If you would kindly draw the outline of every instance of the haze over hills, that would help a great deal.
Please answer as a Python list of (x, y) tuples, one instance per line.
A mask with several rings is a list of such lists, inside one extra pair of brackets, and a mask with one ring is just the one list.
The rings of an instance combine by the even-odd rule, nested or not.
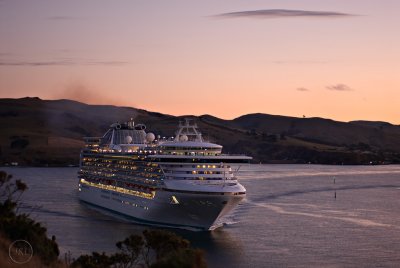
[[(339, 164), (400, 163), (400, 126), (384, 122), (363, 121), (341, 122), (320, 118), (301, 118), (263, 114), (247, 114), (229, 121), (208, 115), (193, 116), (205, 137), (224, 146), (224, 151), (231, 153), (244, 153), (254, 157), (254, 162), (273, 163), (314, 163)], [(162, 136), (173, 136), (179, 120), (184, 116), (179, 117), (127, 107), (120, 107), (108, 105), (91, 105), (69, 100), (42, 100), (38, 98), (24, 98), (20, 99), (0, 99), (0, 164), (5, 165), (14, 162), (24, 165), (61, 165), (78, 164), (80, 149), (83, 145), (82, 136), (102, 136), (112, 123), (125, 121), (133, 117), (137, 123), (145, 123), (149, 131)]]

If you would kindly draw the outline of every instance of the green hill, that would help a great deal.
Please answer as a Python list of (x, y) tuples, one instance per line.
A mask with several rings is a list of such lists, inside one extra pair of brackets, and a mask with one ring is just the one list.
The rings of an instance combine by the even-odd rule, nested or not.
[[(338, 164), (400, 163), (400, 127), (384, 122), (361, 121), (341, 122), (320, 118), (300, 118), (261, 114), (248, 114), (229, 121), (207, 115), (194, 117), (204, 135), (209, 140), (223, 145), (226, 153), (245, 153), (253, 156), (255, 162), (272, 163), (315, 163)], [(78, 165), (80, 147), (83, 147), (82, 136), (102, 136), (111, 123), (125, 121), (133, 117), (137, 123), (144, 123), (150, 131), (163, 136), (172, 136), (181, 117), (174, 116), (127, 107), (121, 107), (106, 105), (91, 105), (69, 100), (42, 100), (38, 98), (24, 98), (20, 99), (0, 99), (0, 164), (5, 165), (16, 161), (21, 165)]]

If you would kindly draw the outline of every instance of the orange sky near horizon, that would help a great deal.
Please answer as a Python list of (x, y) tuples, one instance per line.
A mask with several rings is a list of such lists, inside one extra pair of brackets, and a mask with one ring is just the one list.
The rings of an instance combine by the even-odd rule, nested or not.
[(135, 107), (174, 115), (195, 114), (210, 114), (221, 118), (230, 119), (249, 113), (263, 113), (293, 116), (322, 117), (343, 121), (360, 120), (388, 121), (400, 125), (400, 37), (397, 33), (400, 22), (400, 0), (355, 0), (341, 1), (293, 0), (217, 1), (111, 1), (99, 0), (77, 1), (60, 1), (42, 0), (28, 3), (21, 0), (1, 0), (0, 5), (0, 98), (13, 98), (37, 96), (43, 99), (67, 98), (93, 104), (109, 104)]

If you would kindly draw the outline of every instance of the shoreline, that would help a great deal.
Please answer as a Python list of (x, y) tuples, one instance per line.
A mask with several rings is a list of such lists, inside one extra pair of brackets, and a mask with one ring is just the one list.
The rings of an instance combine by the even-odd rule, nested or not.
[[(344, 164), (346, 163), (340, 164), (318, 163), (306, 163), (286, 162), (267, 162), (263, 163), (253, 163), (243, 164), (240, 166), (253, 165), (255, 166), (260, 165), (310, 165), (317, 166), (315, 165), (332, 166), (381, 166), (400, 165), (400, 163), (376, 163), (354, 164)], [(79, 165), (54, 165), (48, 164), (50, 165), (0, 165), (0, 168), (79, 168)]]

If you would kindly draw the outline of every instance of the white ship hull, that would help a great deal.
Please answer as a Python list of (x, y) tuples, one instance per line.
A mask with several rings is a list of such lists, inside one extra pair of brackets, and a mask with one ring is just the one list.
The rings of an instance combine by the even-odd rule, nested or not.
[[(79, 193), (79, 197), (82, 201), (131, 217), (135, 220), (148, 224), (152, 224), (163, 225), (173, 227), (186, 227), (207, 230), (214, 229), (216, 221), (231, 211), (245, 196), (244, 194), (240, 195), (235, 195), (227, 193), (203, 193), (199, 192), (195, 193), (191, 192), (167, 190), (157, 190), (153, 199), (148, 199), (136, 196), (99, 188), (88, 185), (82, 185)], [(175, 196), (178, 204), (171, 202), (171, 196)]]

